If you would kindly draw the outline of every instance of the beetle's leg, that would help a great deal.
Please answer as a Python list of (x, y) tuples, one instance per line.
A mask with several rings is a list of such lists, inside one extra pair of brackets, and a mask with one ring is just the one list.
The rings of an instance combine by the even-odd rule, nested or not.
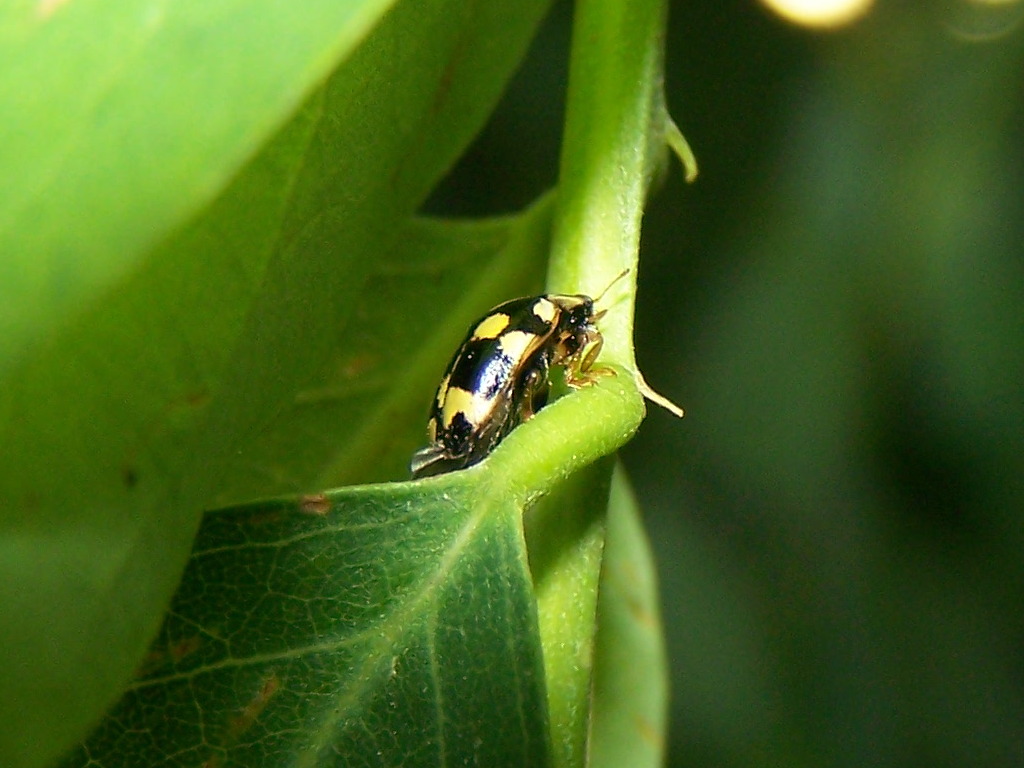
[(541, 355), (536, 362), (535, 366), (523, 377), (521, 385), (522, 398), (520, 405), (520, 421), (525, 421), (530, 418), (546, 404), (550, 388), (549, 375), (549, 357)]
[(607, 375), (616, 375), (616, 371), (609, 367), (600, 366), (594, 367), (597, 358), (603, 346), (603, 338), (599, 332), (594, 331), (583, 348), (568, 361), (565, 370), (565, 380), (567, 385), (576, 388), (595, 383), (599, 377)]

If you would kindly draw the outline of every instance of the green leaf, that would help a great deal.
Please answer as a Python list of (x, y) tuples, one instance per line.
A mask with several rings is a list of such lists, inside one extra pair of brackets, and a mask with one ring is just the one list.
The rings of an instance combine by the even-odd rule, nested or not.
[[(413, 218), (400, 224), (387, 249), (377, 253), (363, 288), (353, 299), (335, 342), (304, 374), (292, 399), (273, 408), (273, 415), (260, 426), (260, 439), (243, 446), (231, 460), (230, 475), (218, 486), (214, 503), (227, 504), (245, 497), (407, 477), (410, 455), (425, 439), (425, 414), (445, 363), (471, 322), (486, 308), (508, 298), (508, 290), (530, 293), (547, 258), (552, 205), (549, 195), (520, 215), (485, 220), (459, 221)], [(436, 327), (422, 324), (425, 316), (437, 321)]]
[(5, 116), (0, 127), (0, 174), (5, 180), (0, 197), (0, 307), (0, 374), (132, 269), (144, 254), (176, 225), (201, 208), (368, 32), (392, 3), (381, 0), (348, 1), (312, 0), (301, 7), (262, 0), (241, 4), (216, 0), (199, 4), (120, 0), (104, 3), (47, 1), (6, 3), (0, 11), (0, 110)]
[[(0, 469), (0, 646), (5, 649), (7, 691), (0, 701), (0, 762), (13, 768), (46, 765), (105, 711), (141, 656), (178, 579), (204, 507), (398, 474), (417, 441), (436, 376), (470, 318), (497, 300), (531, 289), (547, 248), (551, 206), (544, 200), (520, 217), (462, 224), (416, 220), (414, 211), (485, 120), (545, 8), (541, 0), (509, 5), (410, 0), (396, 4), (364, 38), (382, 7), (348, 5), (344, 18), (294, 7), (302, 22), (206, 3), (202, 17), (132, 15), (151, 6), (123, 2), (116, 17), (90, 3), (40, 3), (37, 17), (0, 16), (13, 71), (0, 96), (68, 95), (69, 132), (50, 106), (34, 103), (3, 137), (19, 156), (5, 161), (18, 180), (0, 203), (4, 297), (11, 296), (0, 352), (0, 439), (17, 449)], [(293, 764), (349, 741), (387, 752), (403, 764), (439, 764), (464, 754), (538, 764), (584, 764), (607, 466), (575, 474), (630, 439), (644, 413), (630, 343), (632, 302), (622, 299), (602, 323), (614, 374), (559, 400), (512, 434), (484, 465), (450, 478), (332, 493), (327, 505), (314, 495), (210, 516), (201, 536), (233, 518), (236, 535), (258, 536), (264, 513), (286, 527), (255, 546), (220, 531), (198, 553), (156, 650), (120, 708), (77, 757), (112, 765), (181, 760), (181, 764)], [(635, 268), (641, 210), (665, 125), (660, 98), (661, 3), (650, 1), (632, 13), (605, 0), (581, 3), (550, 287), (595, 293), (625, 266)], [(519, 517), (546, 493), (531, 522), (558, 513), (561, 498), (579, 501), (536, 554), (541, 620), (532, 613)], [(442, 734), (443, 751), (416, 753), (418, 728)], [(26, 94), (22, 80), (51, 64), (49, 87)], [(126, 43), (108, 63), (88, 42), (100, 39)], [(483, 647), (501, 639), (506, 659), (479, 664)], [(491, 689), (496, 679), (515, 691), (515, 708)], [(305, 542), (312, 517), (333, 527)], [(571, 604), (575, 615), (561, 628), (553, 610)], [(202, 82), (210, 58), (218, 59), (207, 90)], [(275, 549), (294, 559), (259, 560)], [(336, 566), (345, 577), (328, 596)]]
[(668, 699), (668, 674), (653, 557), (636, 502), (624, 472), (619, 465), (613, 477), (607, 522), (607, 538), (602, 565), (598, 614), (588, 766), (592, 768), (616, 768), (627, 765), (633, 768), (656, 768), (663, 764)]
[(579, 765), (586, 754), (592, 672), (594, 657), (595, 620), (598, 596), (598, 582), (605, 543), (609, 472), (606, 459), (579, 471), (556, 487), (552, 493), (539, 501), (527, 515), (527, 538), (531, 567), (535, 579), (540, 631), (544, 652), (554, 759), (555, 765)]
[[(460, 2), (425, 1), (400, 3), (248, 166), (237, 166), (344, 52), (337, 41), (356, 34), (335, 29), (344, 19), (288, 5), (289, 23), (270, 14), (264, 29), (255, 11), (204, 5), (204, 16), (185, 21), (186, 41), (133, 48), (134, 59), (103, 70), (110, 77), (124, 71), (136, 100), (122, 101), (117, 80), (61, 145), (69, 156), (31, 155), (57, 196), (43, 214), (19, 215), (30, 198), (21, 173), (2, 204), (3, 268), (28, 277), (2, 281), (5, 326), (22, 339), (5, 348), (0, 391), (0, 438), (10, 449), (0, 470), (0, 644), (5, 650), (5, 695), (0, 698), (0, 763), (13, 768), (44, 765), (94, 723), (116, 697), (154, 633), (185, 562), (202, 508), (210, 504), (310, 486), (339, 456), (325, 451), (299, 469), (288, 462), (285, 412), (296, 412), (328, 363), (356, 347), (343, 346), (359, 312), (381, 313), (365, 286), (411, 231), (410, 247), (425, 241), (429, 225), (410, 223), (411, 214), (485, 120), (545, 8), (542, 2), (468, 8)], [(87, 90), (95, 68), (83, 57), (104, 28), (105, 5), (73, 3), (55, 6), (51, 18), (21, 23), (8, 10), (4, 56), (17, 57), (24, 75), (44, 66), (66, 91)], [(275, 112), (254, 117), (252, 105), (268, 95), (238, 72), (287, 58), (293, 45), (306, 53), (289, 75), (269, 74), (287, 93), (270, 100)], [(188, 120), (175, 112), (195, 91), (199, 60), (218, 61), (220, 90), (190, 104)], [(394, 368), (376, 369), (363, 358), (351, 359), (359, 385), (391, 388)], [(420, 284), (449, 296), (442, 265), (420, 263)], [(36, 104), (36, 143), (63, 127)], [(465, 233), (465, 254), (485, 248), (486, 224)], [(249, 42), (234, 44), (257, 25), (260, 60), (252, 62)], [(181, 220), (204, 204), (237, 171), (230, 187), (186, 224)], [(207, 120), (213, 120), (237, 145), (211, 140)], [(32, 256), (46, 251), (41, 272), (61, 279), (41, 285)], [(391, 451), (406, 454), (414, 441), (409, 425)], [(544, 240), (542, 224), (522, 251), (532, 254)], [(408, 412), (425, 410), (429, 395), (418, 393)], [(109, 203), (108, 176), (126, 205)], [(137, 141), (160, 149), (141, 161)], [(4, 153), (6, 163), (21, 162), (18, 149)], [(124, 153), (110, 146), (114, 134), (123, 138)], [(313, 35), (289, 37), (297, 23)], [(437, 376), (424, 361), (422, 380)], [(416, 345), (407, 327), (398, 337)]]
[(544, 766), (547, 754), (544, 686), (532, 593), (521, 541), (520, 508), (494, 494), (481, 498), (478, 486), (451, 476), (443, 482), (365, 486), (324, 495), (211, 513), (200, 531), (189, 568), (143, 674), (100, 729), (65, 765), (263, 766), (308, 765), (426, 766), (435, 765)]
[[(252, 766), (315, 765), (433, 766), (459, 764), (500, 766), (547, 765), (551, 762), (544, 677), (535, 601), (522, 533), (523, 512), (535, 497), (625, 441), (643, 406), (625, 376), (608, 376), (596, 385), (559, 400), (513, 433), (487, 461), (470, 469), (418, 482), (365, 486), (208, 513), (182, 585), (143, 672), (99, 730), (65, 762), (65, 766), (180, 765)], [(558, 438), (587, 416), (590, 423), (572, 441)], [(538, 470), (525, 484), (518, 469), (528, 462)]]

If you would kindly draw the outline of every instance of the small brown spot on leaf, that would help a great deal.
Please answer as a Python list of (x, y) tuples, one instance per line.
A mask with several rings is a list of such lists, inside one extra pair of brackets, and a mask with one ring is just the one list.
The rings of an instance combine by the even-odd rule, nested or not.
[(135, 672), (135, 678), (140, 679), (145, 678), (159, 668), (164, 664), (168, 654), (162, 651), (150, 651), (142, 660)]
[(181, 399), (185, 406), (193, 408), (199, 408), (205, 406), (211, 399), (210, 391), (206, 388), (201, 388), (188, 393)]
[(655, 616), (640, 602), (634, 599), (628, 599), (629, 610), (635, 621), (639, 624), (649, 629), (657, 630), (659, 625)]
[(644, 717), (638, 716), (634, 718), (634, 724), (642, 739), (660, 751), (663, 743), (663, 735), (661, 729)]
[(307, 514), (321, 516), (328, 514), (331, 508), (331, 504), (323, 493), (303, 496), (300, 502), (299, 508), (302, 513)]
[(137, 484), (139, 479), (138, 474), (138, 470), (133, 466), (127, 465), (122, 468), (122, 480), (126, 488), (133, 489)]
[(186, 638), (175, 644), (169, 649), (171, 659), (176, 662), (183, 659), (197, 650), (201, 645), (201, 640), (198, 635), (194, 635)]
[(166, 664), (177, 662), (199, 649), (201, 642), (199, 635), (192, 635), (170, 646), (165, 650), (151, 650), (145, 657), (136, 671), (136, 678), (143, 678), (154, 673)]
[(363, 374), (374, 367), (377, 362), (377, 356), (369, 353), (364, 353), (346, 359), (342, 361), (339, 369), (339, 373), (342, 378), (349, 379), (355, 378)]
[(236, 737), (248, 730), (256, 721), (281, 686), (281, 679), (275, 674), (265, 680), (257, 693), (237, 716), (231, 719), (230, 728), (232, 737)]

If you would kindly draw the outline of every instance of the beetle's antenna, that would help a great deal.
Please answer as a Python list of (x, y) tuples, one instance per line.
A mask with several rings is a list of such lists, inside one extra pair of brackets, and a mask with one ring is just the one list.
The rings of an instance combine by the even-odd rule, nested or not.
[(626, 268), (617, 275), (601, 292), (598, 296), (592, 300), (595, 304), (599, 302), (618, 281), (627, 275), (631, 271), (630, 268)]

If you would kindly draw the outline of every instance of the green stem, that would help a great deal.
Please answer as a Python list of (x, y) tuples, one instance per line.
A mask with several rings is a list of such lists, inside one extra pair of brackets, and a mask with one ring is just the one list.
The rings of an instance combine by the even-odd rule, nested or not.
[[(641, 220), (649, 181), (665, 154), (666, 117), (662, 91), (662, 49), (666, 12), (663, 0), (577, 0), (574, 24), (567, 112), (548, 284), (550, 291), (598, 295), (622, 270), (629, 269), (628, 279), (615, 286), (599, 308), (609, 310), (600, 325), (604, 339), (603, 360), (627, 369), (555, 402), (535, 417), (534, 429), (512, 434), (490, 462), (511, 493), (527, 501), (544, 492), (551, 494), (533, 509), (526, 520), (531, 564), (535, 580), (548, 691), (553, 765), (559, 768), (579, 768), (586, 765), (597, 589), (604, 542), (604, 519), (610, 463), (578, 470), (619, 447), (637, 428), (645, 413), (635, 372), (632, 338), (633, 312)], [(503, 458), (515, 456), (517, 444), (533, 461), (517, 463), (519, 475), (501, 471)]]
[[(632, 347), (633, 303), (641, 219), (649, 180), (664, 151), (662, 80), (663, 41), (666, 12), (663, 0), (578, 0), (574, 22), (567, 112), (548, 287), (553, 291), (599, 293), (622, 269), (630, 269), (629, 288), (630, 300), (611, 303), (601, 327), (605, 337), (604, 357), (629, 369), (635, 368)], [(615, 288), (611, 298), (621, 294)]]

